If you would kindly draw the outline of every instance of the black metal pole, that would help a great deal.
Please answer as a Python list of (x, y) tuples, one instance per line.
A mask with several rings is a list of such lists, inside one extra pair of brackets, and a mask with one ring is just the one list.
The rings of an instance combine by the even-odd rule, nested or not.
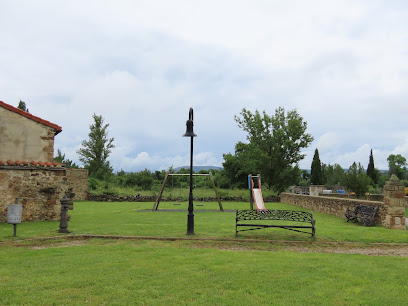
[(16, 237), (17, 224), (13, 224), (14, 226), (14, 232), (13, 236)]
[(190, 163), (190, 188), (189, 197), (188, 216), (187, 231), (187, 235), (194, 235), (194, 214), (193, 209), (194, 211), (193, 204), (193, 135), (191, 138)]

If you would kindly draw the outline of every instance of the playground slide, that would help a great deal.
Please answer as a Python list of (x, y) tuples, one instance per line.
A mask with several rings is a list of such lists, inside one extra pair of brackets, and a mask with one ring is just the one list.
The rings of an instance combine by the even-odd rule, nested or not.
[(252, 189), (254, 201), (256, 208), (257, 212), (266, 212), (267, 210), (265, 207), (262, 195), (261, 189), (254, 189), (256, 188)]

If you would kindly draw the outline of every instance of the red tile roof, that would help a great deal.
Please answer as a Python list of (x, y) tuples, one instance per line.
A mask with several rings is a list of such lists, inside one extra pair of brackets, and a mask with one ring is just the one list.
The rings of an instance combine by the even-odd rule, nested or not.
[(28, 167), (32, 167), (51, 168), (56, 168), (65, 167), (65, 165), (64, 164), (55, 162), (51, 163), (47, 162), (43, 162), (39, 161), (40, 162), (30, 161), (32, 162), (24, 161), (13, 161), (9, 160), (7, 161), (0, 161), (0, 166), (13, 166)]
[(0, 106), (8, 110), (23, 116), (34, 121), (52, 128), (55, 129), (55, 135), (56, 135), (62, 131), (62, 127), (57, 125), (57, 124), (52, 123), (41, 118), (33, 115), (29, 113), (17, 108), (5, 103), (2, 101), (0, 101)]

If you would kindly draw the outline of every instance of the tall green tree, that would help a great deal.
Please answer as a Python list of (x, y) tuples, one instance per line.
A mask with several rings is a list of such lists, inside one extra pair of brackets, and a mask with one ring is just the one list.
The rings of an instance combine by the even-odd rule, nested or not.
[(72, 160), (68, 159), (65, 158), (65, 154), (62, 153), (60, 149), (57, 149), (57, 156), (54, 157), (54, 161), (60, 163), (64, 164), (66, 168), (79, 168), (79, 166), (75, 164)]
[(115, 138), (108, 138), (108, 130), (109, 124), (104, 124), (104, 118), (95, 114), (93, 115), (94, 123), (90, 126), (89, 139), (82, 142), (82, 147), (77, 152), (79, 156), (79, 160), (83, 163), (85, 168), (89, 170), (89, 175), (99, 179), (103, 179), (111, 174), (113, 170), (108, 160), (111, 150), (114, 146), (113, 142)]
[(387, 159), (389, 166), (389, 176), (390, 178), (392, 174), (394, 174), (401, 180), (403, 180), (405, 175), (407, 162), (405, 157), (404, 157), (399, 154), (397, 155), (391, 154)]
[(335, 165), (328, 164), (330, 165), (325, 166), (323, 170), (324, 174), (325, 182), (328, 186), (333, 186), (340, 185), (343, 179), (344, 173), (344, 169), (338, 164), (333, 164)]
[(275, 114), (270, 116), (264, 111), (261, 113), (257, 110), (253, 113), (244, 108), (240, 113), (240, 117), (235, 115), (235, 120), (238, 124), (247, 134), (248, 145), (240, 143), (238, 148), (240, 153), (235, 155), (239, 159), (239, 163), (248, 173), (261, 173), (263, 179), (270, 187), (276, 191), (281, 192), (287, 189), (291, 185), (297, 183), (300, 178), (300, 170), (297, 164), (305, 155), (300, 153), (302, 149), (307, 147), (313, 140), (312, 136), (306, 132), (307, 128), (307, 124), (299, 114), (294, 110), (286, 112), (282, 106), (275, 110)]
[(17, 108), (22, 110), (26, 112), (30, 112), (29, 111), (27, 107), (25, 102), (21, 100), (20, 100), (18, 105)]
[(247, 180), (248, 174), (257, 173), (262, 173), (258, 170), (261, 166), (259, 156), (262, 152), (257, 148), (253, 148), (248, 144), (238, 142), (235, 147), (235, 154), (228, 153), (223, 155), (224, 160), (223, 165), (223, 171), (225, 175), (228, 179), (230, 183), (230, 187), (235, 188), (246, 188), (248, 184)]
[(343, 177), (343, 185), (347, 187), (347, 189), (352, 191), (355, 192), (357, 196), (359, 196), (365, 194), (368, 190), (371, 180), (366, 173), (363, 167), (360, 163), (358, 165), (354, 162), (350, 167)]
[(367, 167), (367, 174), (372, 180), (374, 184), (377, 184), (378, 182), (378, 174), (376, 168), (375, 170), (374, 162), (373, 153), (371, 148), (369, 159), (369, 163)]
[(311, 184), (316, 185), (320, 185), (324, 184), (323, 177), (322, 165), (319, 157), (319, 153), (317, 148), (316, 147), (311, 167), (311, 173), (310, 180)]

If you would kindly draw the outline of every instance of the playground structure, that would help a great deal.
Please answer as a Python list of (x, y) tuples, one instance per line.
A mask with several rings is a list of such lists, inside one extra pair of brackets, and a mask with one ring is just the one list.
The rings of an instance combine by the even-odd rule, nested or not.
[[(255, 176), (250, 175), (252, 174), (248, 175), (248, 184), (250, 192), (250, 207), (252, 211), (253, 209), (253, 205), (255, 204), (256, 209), (258, 213), (261, 212), (266, 212), (267, 210), (265, 207), (261, 189), (261, 176), (262, 175), (258, 174), (256, 176)], [(253, 178), (257, 178), (258, 188), (254, 188), (254, 185)]]
[[(152, 209), (153, 211), (158, 209), (160, 202), (161, 201), (165, 186), (168, 176), (190, 176), (190, 174), (168, 173), (170, 172), (168, 170), (165, 175), (165, 177), (159, 193), (157, 198)], [(224, 211), (216, 186), (212, 175), (211, 172), (208, 174), (191, 174), (194, 176), (200, 176), (209, 177), (212, 183), (217, 200), (219, 205), (220, 211)]]

